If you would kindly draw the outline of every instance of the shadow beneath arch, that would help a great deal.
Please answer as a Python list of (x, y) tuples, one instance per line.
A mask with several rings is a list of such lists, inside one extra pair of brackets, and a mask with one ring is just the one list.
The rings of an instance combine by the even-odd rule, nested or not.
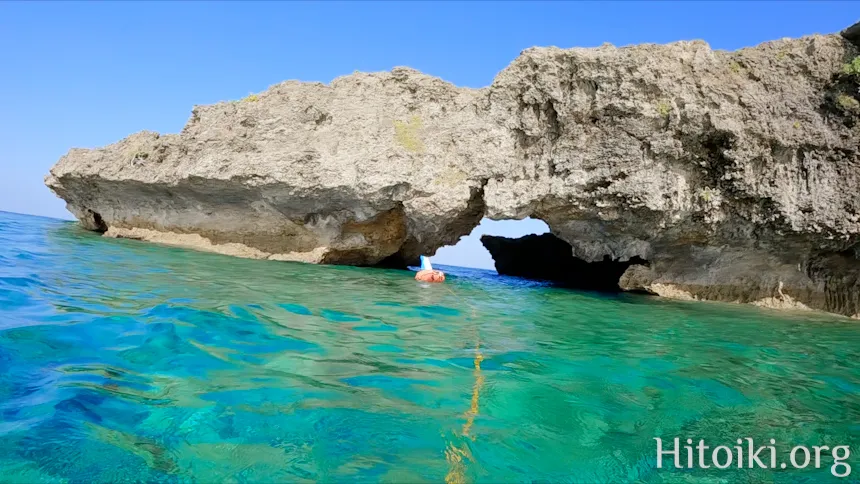
[(606, 255), (602, 261), (588, 262), (573, 256), (571, 245), (552, 234), (547, 233), (539, 235), (528, 235), (518, 238), (513, 238), (485, 235), (481, 237), (481, 242), (493, 257), (498, 274), (552, 282), (559, 286), (575, 289), (608, 292), (620, 292), (619, 279), (632, 264), (648, 265), (647, 261), (638, 257), (625, 261), (615, 260)]

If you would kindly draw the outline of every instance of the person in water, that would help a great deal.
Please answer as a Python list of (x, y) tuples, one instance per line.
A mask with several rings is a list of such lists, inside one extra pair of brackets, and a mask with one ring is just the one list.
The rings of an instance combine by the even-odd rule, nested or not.
[(421, 256), (421, 269), (416, 273), (415, 278), (418, 281), (434, 283), (440, 283), (445, 281), (445, 274), (441, 271), (433, 269), (429, 259), (425, 256)]

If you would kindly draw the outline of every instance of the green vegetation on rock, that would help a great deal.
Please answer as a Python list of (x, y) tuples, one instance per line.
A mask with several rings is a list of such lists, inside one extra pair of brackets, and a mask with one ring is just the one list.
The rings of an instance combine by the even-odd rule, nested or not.
[(856, 99), (846, 94), (840, 94), (837, 98), (837, 103), (843, 110), (853, 112), (860, 112), (860, 102)]
[(408, 122), (397, 120), (394, 121), (395, 136), (396, 142), (409, 151), (419, 153), (424, 150), (424, 146), (419, 136), (419, 133), (423, 125), (421, 119), (417, 116), (412, 116)]
[(860, 77), (860, 56), (856, 56), (852, 61), (847, 63), (843, 65), (842, 69), (842, 73), (846, 75), (857, 76), (855, 77)]
[(713, 199), (714, 193), (709, 187), (704, 187), (706, 188), (702, 188), (700, 192), (700, 196), (705, 202), (709, 202)]

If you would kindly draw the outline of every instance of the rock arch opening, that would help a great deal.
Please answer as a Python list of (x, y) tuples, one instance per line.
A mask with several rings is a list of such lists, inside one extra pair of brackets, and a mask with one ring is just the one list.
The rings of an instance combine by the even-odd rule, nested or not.
[(620, 292), (619, 281), (624, 272), (632, 265), (648, 265), (647, 261), (637, 256), (625, 261), (613, 259), (607, 255), (602, 260), (589, 262), (575, 257), (570, 244), (550, 233), (537, 235), (527, 235), (516, 239), (487, 235), (481, 236), (481, 242), (493, 256), (498, 274), (516, 276), (531, 279), (549, 281), (561, 286), (573, 289), (607, 292)]
[(607, 292), (620, 292), (619, 281), (626, 270), (633, 265), (648, 265), (648, 261), (635, 256), (627, 260), (616, 260), (607, 255), (600, 261), (588, 261), (575, 257), (570, 244), (551, 233), (548, 225), (540, 219), (506, 220), (495, 221), (485, 218), (470, 234), (460, 239), (457, 244), (440, 248), (434, 255), (434, 261), (443, 264), (495, 270), (498, 274), (550, 282), (558, 286), (574, 289)]
[(531, 234), (541, 234), (549, 232), (549, 228), (546, 223), (538, 219), (527, 218), (520, 220), (492, 220), (484, 217), (471, 231), (468, 235), (463, 236), (454, 244), (441, 247), (434, 254), (433, 260), (443, 264), (484, 269), (494, 270), (495, 264), (492, 255), (482, 243), (481, 236), (488, 235), (515, 238)]

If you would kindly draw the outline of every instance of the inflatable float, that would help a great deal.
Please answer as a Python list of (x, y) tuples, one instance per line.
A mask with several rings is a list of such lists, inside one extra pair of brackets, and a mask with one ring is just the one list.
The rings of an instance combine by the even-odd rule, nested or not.
[(438, 270), (434, 270), (428, 257), (420, 256), (421, 264), (420, 270), (416, 273), (415, 278), (418, 281), (434, 283), (440, 283), (445, 281), (445, 276), (443, 272)]

